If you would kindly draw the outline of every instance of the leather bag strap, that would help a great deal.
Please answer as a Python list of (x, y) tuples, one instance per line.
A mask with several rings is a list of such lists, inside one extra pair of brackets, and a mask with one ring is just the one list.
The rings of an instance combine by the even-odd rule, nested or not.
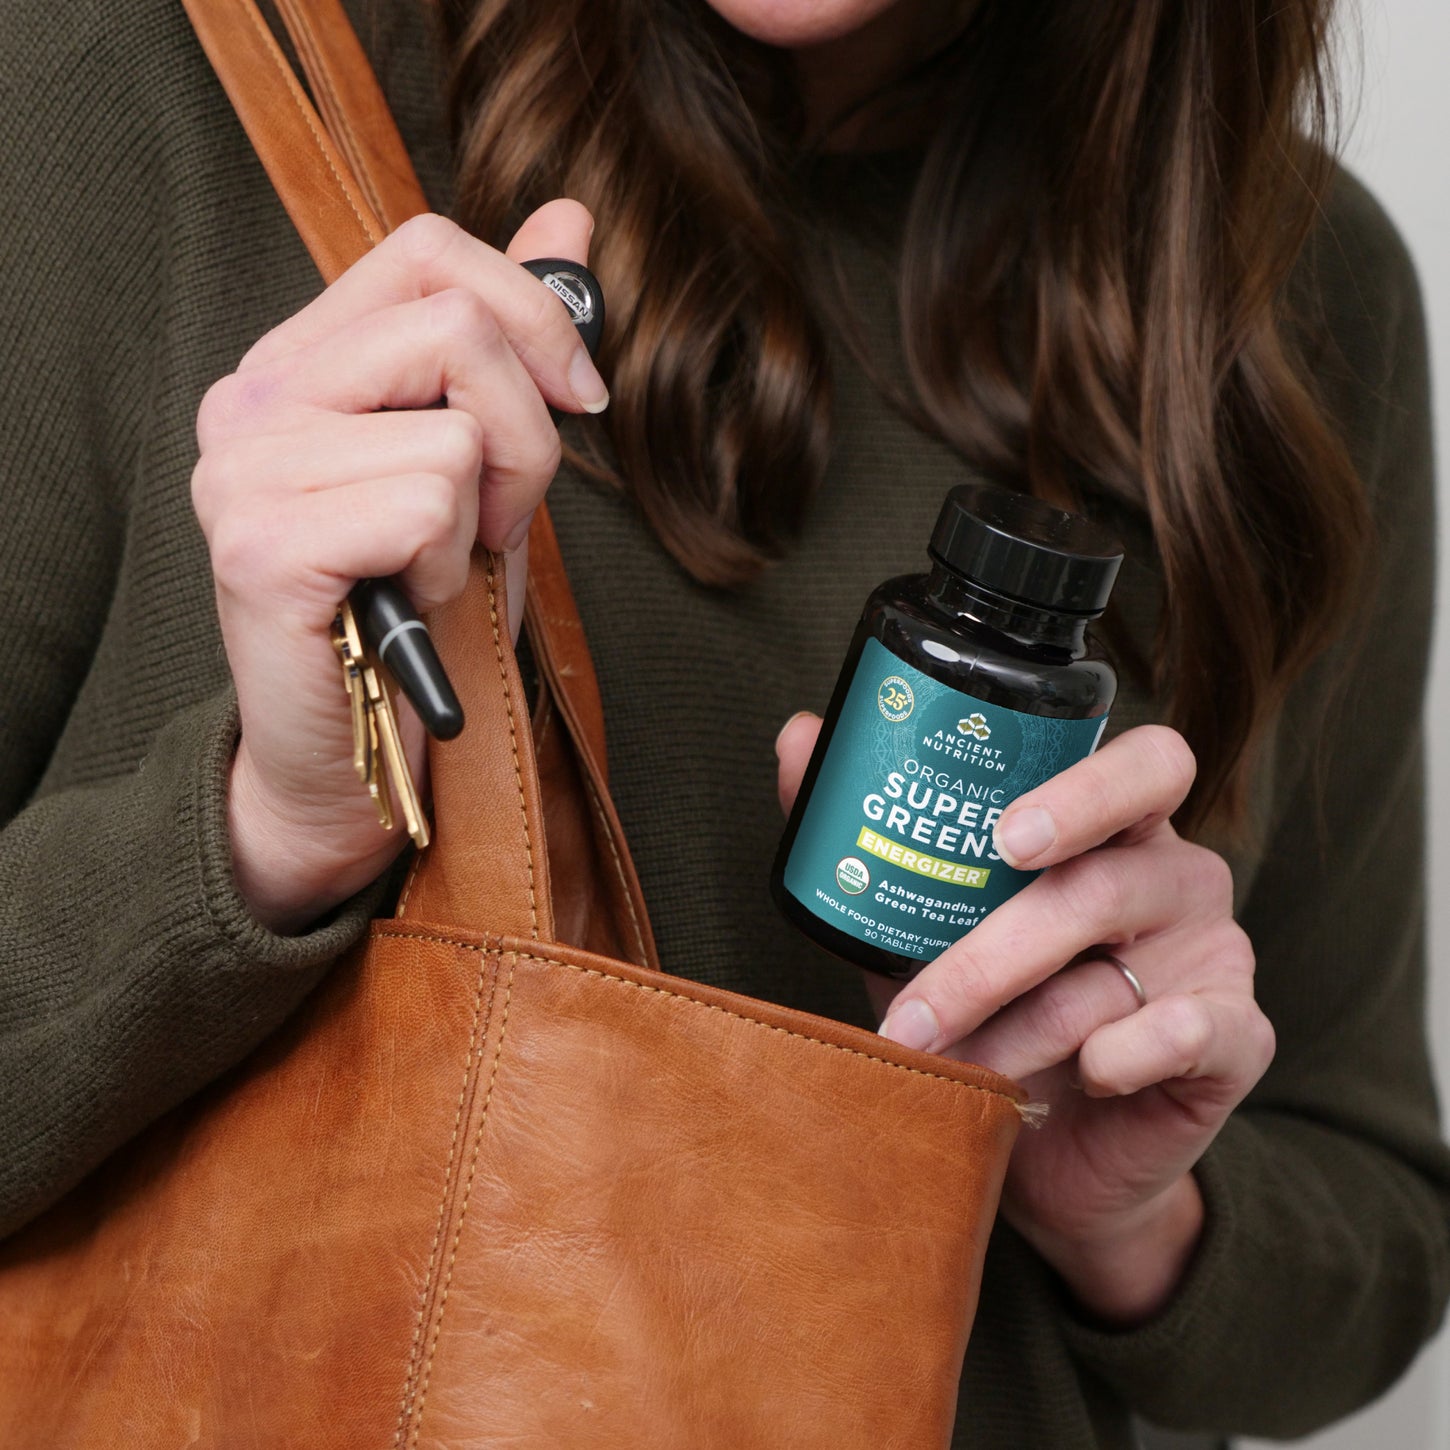
[(253, 0), (183, 0), (190, 22), (289, 215), (325, 280), (330, 282), (384, 236), (383, 227), (321, 121)]
[(390, 110), (370, 64), (340, 0), (275, 0), (276, 7), (296, 50), (314, 100), (334, 144), (339, 148), (365, 197), (387, 233), (409, 218), (428, 209), (428, 204)]

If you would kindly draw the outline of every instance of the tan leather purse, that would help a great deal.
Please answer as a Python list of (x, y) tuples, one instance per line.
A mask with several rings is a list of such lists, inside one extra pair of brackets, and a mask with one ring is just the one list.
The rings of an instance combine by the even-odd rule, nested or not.
[[(642, 898), (607, 791), (599, 691), (546, 516), (534, 531), (527, 623), (543, 682), (532, 730), (508, 638), (497, 562), (480, 553), (466, 594), (432, 621), (469, 715), (465, 735), (432, 755), (436, 833), (397, 906), (276, 1036), (231, 1074), (155, 1125), (0, 1252), (0, 1444), (11, 1450), (370, 1450), (499, 1446), (514, 1450), (926, 1450), (947, 1445), (982, 1260), (1019, 1114), (1020, 1089), (987, 1071), (914, 1053), (851, 1027), (691, 983), (658, 971)], [(326, 123), (304, 95), (249, 0), (186, 0), (196, 25), (287, 205), (328, 279), (424, 202), (379, 92), (337, 0), (285, 0), (281, 7)]]

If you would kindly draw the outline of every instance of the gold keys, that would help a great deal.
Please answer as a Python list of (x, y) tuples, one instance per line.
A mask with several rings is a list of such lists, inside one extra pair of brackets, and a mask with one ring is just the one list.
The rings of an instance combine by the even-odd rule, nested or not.
[(377, 666), (367, 656), (351, 604), (344, 599), (333, 627), (332, 642), (341, 662), (351, 711), (353, 740), (353, 764), (360, 781), (366, 785), (384, 829), (391, 830), (395, 823), (392, 798), (396, 791), (409, 833), (419, 850), (427, 846), (430, 838), (427, 821), (407, 762), (389, 692)]

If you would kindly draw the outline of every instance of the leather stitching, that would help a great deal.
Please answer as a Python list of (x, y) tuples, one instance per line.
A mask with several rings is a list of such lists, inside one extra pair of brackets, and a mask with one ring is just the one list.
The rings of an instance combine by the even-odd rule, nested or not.
[(616, 877), (623, 890), (633, 932), (638, 964), (644, 966), (650, 965), (638, 916), (636, 912), (633, 893), (614, 839), (614, 835), (593, 783), (585, 772), (581, 771), (581, 776), (588, 791), (593, 811), (601, 827), (613, 861)]
[[(515, 959), (560, 967), (622, 986), (673, 999), (729, 1017), (757, 1027), (873, 1062), (893, 1070), (946, 1082), (956, 1087), (1001, 1098), (1021, 1114), (1024, 1105), (1015, 1097), (1001, 1090), (893, 1062), (873, 1054), (798, 1032), (679, 993), (559, 959), (530, 953), (512, 953)], [(414, 940), (452, 947), (485, 955), (500, 949), (494, 946), (480, 945), (433, 934), (385, 932), (379, 934), (389, 939)]]
[(249, 4), (244, 7), (253, 25), (262, 36), (266, 53), (282, 74), (288, 90), (334, 179), (368, 240), (374, 244), (381, 240), (367, 223), (345, 181), (333, 163), (294, 75), (276, 46), (276, 42), (254, 5)]
[(304, 68), (317, 91), (322, 109), (332, 117), (329, 128), (351, 164), (355, 178), (373, 210), (386, 226), (385, 207), (368, 171), (365, 154), (335, 85), (322, 48), (305, 7), (290, 4), (288, 0), (277, 0), (285, 16), (289, 10), (295, 20), (291, 30), (300, 50), (308, 52), (303, 57)]
[(487, 962), (481, 958), (468, 1045), (445, 1171), (434, 1236), (423, 1282), (393, 1444), (400, 1447), (407, 1428), (407, 1419), (411, 1409), (426, 1312), (435, 1282), (434, 1277), (443, 1236), (449, 1191), (454, 1179), (454, 1167), (473, 1060), (479, 1043), (480, 1023), (486, 1024), (491, 1019), (497, 984), (497, 974), (493, 975), (486, 1010), (481, 1011)]
[(508, 689), (508, 682), (501, 642), (496, 578), (490, 555), (487, 577), (490, 617), (496, 656), (508, 719), (511, 747), (518, 792), (528, 867), (531, 931), (537, 936), (538, 924), (534, 858), (518, 746), (518, 738), (512, 702)]
[(448, 1264), (434, 1324), (427, 1360), (424, 1367), (410, 1445), (415, 1447), (419, 1439), (431, 1376), (431, 1370), (439, 1341), (443, 1319), (463, 1228), (475, 1179), (485, 1125), (495, 1085), (507, 1028), (513, 981), (516, 969), (517, 954), (510, 954), (511, 959), (500, 1025), (500, 1030), (489, 1078), (474, 1137), (467, 1178), (450, 1249)]

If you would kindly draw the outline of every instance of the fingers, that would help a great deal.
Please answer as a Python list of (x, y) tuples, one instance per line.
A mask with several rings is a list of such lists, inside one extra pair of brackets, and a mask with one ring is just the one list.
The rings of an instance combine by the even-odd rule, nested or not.
[(571, 199), (559, 198), (544, 204), (525, 219), (506, 248), (505, 256), (516, 263), (547, 257), (566, 258), (587, 263), (594, 226), (593, 218), (586, 207)]
[[(326, 631), (338, 600), (358, 577), (395, 572), (378, 561), (395, 560), (420, 609), (443, 601), (436, 581), (462, 577), (476, 532), (483, 439), (478, 422), (456, 409), (343, 416), (322, 415), (292, 433), (279, 436), (240, 436), (203, 453), (192, 476), (193, 502), (209, 547), (218, 588), (229, 594), (267, 600), (270, 608), (298, 606), (317, 629)], [(429, 557), (421, 573), (410, 568), (420, 552)], [(379, 536), (365, 546), (358, 536), (371, 529)], [(346, 543), (346, 553), (329, 554), (334, 543)]]
[[(607, 402), (607, 389), (580, 341), (567, 312), (548, 288), (517, 265), (517, 260), (482, 243), (443, 217), (427, 215), (411, 219), (356, 263), (313, 302), (268, 334), (245, 355), (237, 371), (244, 373), (312, 345), (370, 313), (453, 289), (468, 292), (485, 306), (538, 389), (552, 405), (571, 411), (600, 411)], [(567, 256), (585, 262), (592, 222), (586, 209), (570, 201), (555, 201), (532, 215), (520, 231), (521, 245), (533, 255)]]
[(459, 488), (455, 480), (437, 475), (419, 475), (365, 480), (334, 489), (300, 493), (280, 505), (267, 498), (230, 510), (210, 541), (213, 569), (220, 593), (251, 603), (285, 597), (301, 607), (299, 623), (321, 628), (330, 621), (340, 599), (358, 578), (398, 575), (420, 611), (424, 612), (455, 596), (464, 586), (475, 519), (476, 490)]
[(1011, 804), (996, 824), (994, 843), (999, 854), (1012, 866), (1028, 870), (1051, 866), (1118, 837), (1126, 843), (1142, 838), (1174, 813), (1186, 797), (1196, 775), (1196, 763), (1187, 744), (1176, 731), (1155, 725), (1131, 729)]
[(1216, 1124), (1257, 1083), (1274, 1055), (1275, 1039), (1272, 1026), (1250, 997), (1223, 998), (1204, 993), (1167, 995), (1119, 1021), (1106, 1024), (1085, 1039), (1079, 1053), (1078, 1075), (1083, 1089), (1090, 1097), (1128, 1096), (1160, 1082), (1173, 1091), (1183, 1105), (1203, 1114), (1206, 1122)]
[[(559, 438), (540, 393), (485, 304), (470, 292), (454, 289), (367, 315), (308, 346), (224, 380), (207, 394), (197, 426), (204, 453), (234, 438), (255, 437), (280, 428), (310, 428), (319, 414), (361, 415), (380, 409), (425, 410), (440, 396), (447, 396), (450, 411), (465, 414), (475, 426), (478, 481), (485, 485), (479, 521), (481, 538), (493, 549), (511, 549), (556, 472), (560, 454)], [(565, 310), (546, 292), (557, 312)]]
[[(332, 797), (342, 802), (329, 819), (341, 831), (354, 809), (361, 810), (350, 760), (350, 721), (328, 630), (339, 600), (357, 577), (397, 575), (423, 611), (457, 594), (464, 584), (474, 527), (472, 504), (477, 491), (433, 474), (371, 480), (279, 499), (259, 497), (247, 507), (229, 509), (209, 538), (219, 614), (249, 750), (268, 795), (304, 803)], [(362, 819), (347, 839), (376, 846), (376, 831)]]
[(425, 473), (447, 476), (475, 487), (482, 465), (482, 442), (478, 420), (459, 409), (432, 409), (344, 415), (321, 415), (278, 435), (242, 433), (208, 450), (199, 463), (195, 500), (203, 529), (207, 528), (213, 515), (237, 499), (245, 500), (264, 493), (282, 496), (295, 492), (323, 490), (366, 479)]
[(777, 737), (775, 747), (778, 759), (778, 793), (782, 810), (787, 816), (792, 809), (822, 725), (821, 718), (803, 710), (791, 717), (782, 728)]
[[(539, 208), (525, 220), (505, 251), (510, 262), (521, 263), (535, 259), (553, 257), (587, 262), (594, 223), (587, 209), (573, 200), (557, 199)], [(609, 395), (586, 349), (575, 334), (575, 349), (569, 360), (568, 383), (583, 410), (589, 413), (598, 413), (607, 406)], [(533, 344), (532, 333), (520, 339), (521, 356), (532, 372), (530, 349)], [(559, 300), (550, 293), (557, 307)], [(538, 286), (548, 292), (541, 281)]]
[(1120, 972), (1107, 961), (1095, 960), (1067, 966), (993, 1016), (951, 1055), (962, 1056), (1013, 1078), (1025, 1078), (1070, 1060), (1100, 1028), (1131, 1016), (1140, 1009), (1138, 999)]
[(904, 1045), (937, 1052), (977, 1029), (988, 1017), (1033, 988), (1096, 943), (1122, 944), (1182, 926), (1194, 932), (1231, 915), (1232, 881), (1226, 864), (1212, 852), (1183, 841), (1164, 824), (1150, 840), (1127, 846), (1104, 847), (1055, 866), (1001, 906), (925, 968), (899, 996), (881, 1031)]
[(1109, 960), (1091, 957), (1068, 966), (1017, 999), (948, 1051), (951, 1056), (983, 1064), (1017, 1079), (1027, 1079), (1076, 1058), (1074, 1080), (1092, 1098), (1126, 1097), (1160, 1085), (1186, 1113), (1185, 1128), (1214, 1128), (1260, 1078), (1274, 1056), (1274, 1032), (1253, 996), (1254, 957), (1248, 937), (1227, 917), (1207, 929), (1180, 928), (1134, 950), (1129, 967), (1141, 980), (1149, 1000), (1143, 1004), (1124, 976)]

